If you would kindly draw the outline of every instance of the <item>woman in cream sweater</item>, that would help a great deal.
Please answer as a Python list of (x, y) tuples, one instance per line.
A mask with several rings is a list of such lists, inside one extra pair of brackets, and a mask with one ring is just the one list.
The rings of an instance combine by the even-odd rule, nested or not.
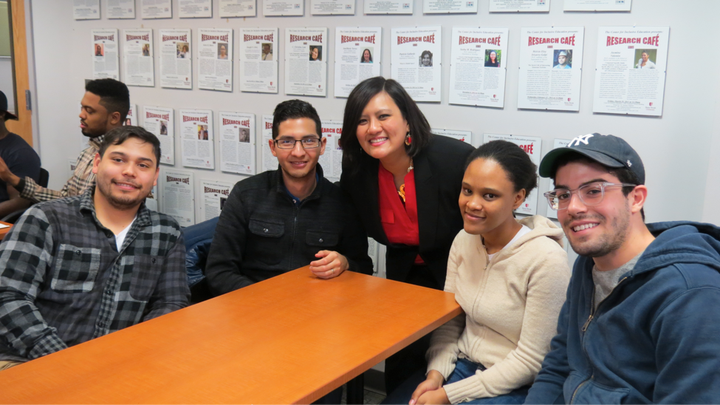
[(570, 276), (567, 256), (562, 246), (563, 231), (544, 217), (534, 216), (516, 220), (513, 213), (537, 184), (536, 169), (526, 153), (515, 144), (504, 141), (493, 141), (481, 146), (470, 155), (463, 180), (459, 204), (465, 227), (455, 238), (449, 256), (445, 291), (452, 292), (465, 312), (434, 332), (427, 355), (428, 371), (425, 381), (417, 385), (410, 399), (409, 404), (442, 403), (523, 403), (529, 387), (540, 369), (545, 354), (549, 351)]

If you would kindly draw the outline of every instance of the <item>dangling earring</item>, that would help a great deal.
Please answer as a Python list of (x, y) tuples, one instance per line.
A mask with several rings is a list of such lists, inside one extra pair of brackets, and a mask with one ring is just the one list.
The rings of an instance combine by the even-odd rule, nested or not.
[(409, 131), (406, 135), (404, 142), (406, 146), (410, 146), (412, 143), (411, 133), (410, 135)]

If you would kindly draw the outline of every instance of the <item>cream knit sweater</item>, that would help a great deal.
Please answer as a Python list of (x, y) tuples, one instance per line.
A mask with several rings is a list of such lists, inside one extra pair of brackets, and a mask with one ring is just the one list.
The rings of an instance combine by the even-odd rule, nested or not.
[(459, 356), (484, 365), (488, 369), (463, 380), (443, 386), (452, 404), (479, 398), (499, 396), (525, 385), (531, 384), (539, 371), (544, 357), (550, 348), (550, 341), (556, 332), (557, 321), (571, 274), (566, 253), (562, 247), (562, 230), (545, 217), (534, 216), (517, 221), (533, 230), (497, 253), (490, 262), (479, 235), (471, 235), (462, 230), (455, 238), (449, 256), (445, 291), (452, 292), (465, 313), (453, 319), (434, 332), (427, 355), (429, 370), (436, 369), (447, 379), (454, 369)]

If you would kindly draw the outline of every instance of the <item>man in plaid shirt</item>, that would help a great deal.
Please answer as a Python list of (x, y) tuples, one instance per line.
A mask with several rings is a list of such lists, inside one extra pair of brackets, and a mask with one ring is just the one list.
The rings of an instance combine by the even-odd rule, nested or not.
[(40, 186), (30, 177), (19, 177), (11, 172), (4, 161), (0, 157), (0, 179), (11, 185), (20, 192), (20, 196), (34, 202), (48, 201), (59, 198), (81, 195), (94, 184), (95, 176), (92, 171), (94, 158), (103, 140), (103, 135), (110, 130), (121, 126), (125, 120), (129, 109), (129, 92), (125, 84), (116, 80), (108, 78), (94, 80), (87, 83), (85, 88), (86, 92), (81, 102), (81, 111), (79, 115), (81, 132), (86, 136), (90, 138), (89, 145), (78, 158), (73, 175), (60, 191), (52, 190)]
[(92, 171), (96, 176), (96, 185), (81, 195), (35, 205), (24, 214), (4, 239), (0, 248), (0, 370), (21, 362), (34, 359), (179, 309), (187, 305), (190, 296), (185, 273), (185, 248), (180, 226), (172, 217), (146, 209), (144, 201), (158, 178), (160, 149), (159, 140), (141, 127), (125, 126), (108, 131), (93, 161)]

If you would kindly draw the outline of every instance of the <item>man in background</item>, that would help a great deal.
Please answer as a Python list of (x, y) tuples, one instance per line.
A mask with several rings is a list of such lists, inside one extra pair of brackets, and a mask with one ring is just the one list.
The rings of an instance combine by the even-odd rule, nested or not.
[(144, 202), (158, 178), (160, 147), (157, 137), (140, 127), (124, 126), (109, 131), (92, 162), (97, 184), (79, 196), (65, 198), (33, 206), (23, 215), (3, 240), (0, 250), (0, 370), (25, 361), (29, 361), (168, 313), (188, 305), (189, 293), (185, 268), (185, 250), (181, 228), (172, 217), (146, 209)]
[[(0, 90), (0, 158), (9, 171), (15, 172), (24, 177), (26, 176), (30, 178), (34, 181), (38, 181), (40, 172), (40, 158), (32, 147), (21, 137), (16, 134), (12, 133), (6, 128), (5, 121), (10, 119), (18, 120), (18, 117), (8, 111), (8, 106), (7, 99), (4, 93)], [(26, 208), (31, 205), (31, 201), (21, 197), (19, 192), (11, 185), (7, 183), (3, 180), (0, 180), (0, 219), (11, 213)]]
[(39, 186), (35, 179), (22, 173), (15, 174), (4, 160), (0, 158), (0, 180), (12, 186), (19, 192), (21, 197), (36, 202), (48, 201), (59, 198), (81, 195), (94, 183), (95, 177), (92, 171), (93, 161), (103, 140), (103, 135), (111, 129), (122, 126), (125, 121), (129, 108), (129, 92), (125, 84), (116, 80), (107, 78), (94, 80), (87, 83), (85, 87), (86, 91), (81, 101), (81, 111), (79, 115), (81, 133), (90, 138), (88, 147), (78, 157), (73, 175), (66, 183), (61, 190), (52, 190)]

